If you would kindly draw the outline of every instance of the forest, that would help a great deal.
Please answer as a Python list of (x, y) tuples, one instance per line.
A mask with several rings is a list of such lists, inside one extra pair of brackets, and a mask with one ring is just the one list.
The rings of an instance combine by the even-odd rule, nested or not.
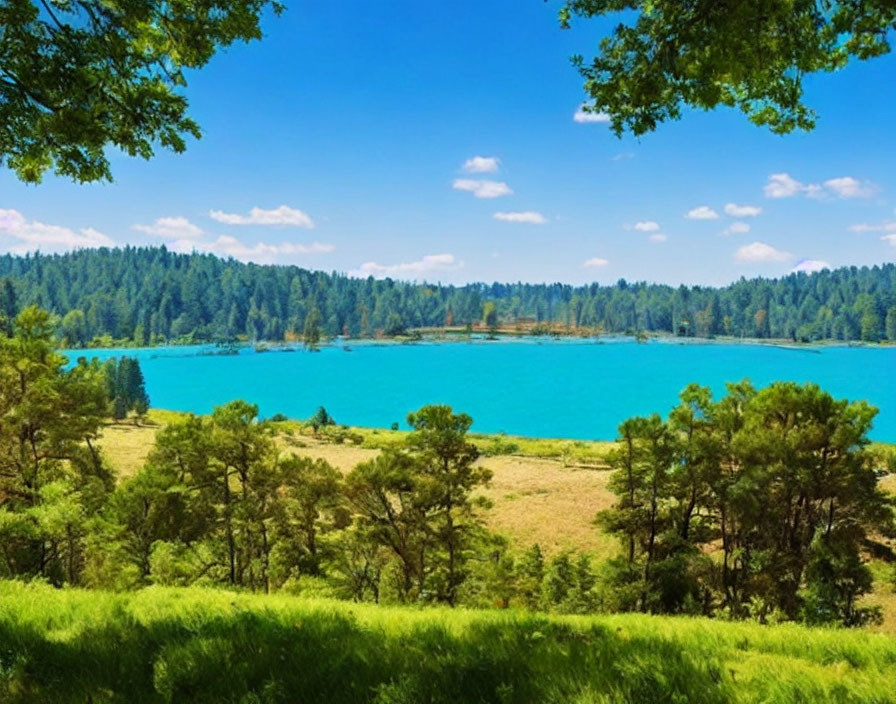
[(59, 317), (63, 345), (70, 347), (118, 344), (150, 345), (171, 342), (207, 342), (238, 339), (277, 341), (339, 336), (358, 337), (397, 336), (414, 329), (462, 327), (480, 324), (529, 332), (613, 333), (630, 334), (659, 333), (690, 337), (724, 336), (802, 341), (830, 340), (875, 342), (896, 340), (896, 264), (790, 274), (778, 279), (743, 279), (722, 288), (634, 283), (621, 280), (612, 286), (510, 283), (453, 285), (408, 283), (389, 279), (355, 279), (342, 274), (312, 271), (293, 266), (247, 264), (206, 254), (177, 254), (163, 247), (82, 250), (60, 255), (0, 256), (0, 316), (9, 320), (23, 307), (36, 304)]

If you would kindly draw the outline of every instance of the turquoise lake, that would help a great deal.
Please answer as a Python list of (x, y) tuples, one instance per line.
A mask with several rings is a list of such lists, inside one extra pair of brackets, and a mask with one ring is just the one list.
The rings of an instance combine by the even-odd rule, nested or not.
[(315, 352), (274, 350), (262, 353), (246, 348), (236, 355), (211, 355), (215, 348), (203, 347), (69, 351), (67, 355), (106, 358), (123, 354), (139, 358), (153, 407), (207, 414), (214, 406), (239, 398), (258, 404), (262, 417), (280, 413), (295, 418), (307, 418), (322, 404), (340, 424), (386, 427), (397, 421), (403, 426), (407, 413), (429, 403), (446, 403), (473, 416), (475, 431), (581, 439), (613, 439), (619, 422), (635, 414), (667, 413), (676, 403), (678, 393), (691, 381), (710, 386), (720, 395), (726, 382), (748, 378), (759, 387), (776, 380), (813, 381), (839, 398), (865, 399), (880, 409), (871, 438), (896, 443), (896, 348), (833, 347), (796, 349), (757, 345), (613, 341), (604, 342), (554, 340), (401, 344), (351, 343), (351, 352), (336, 344)]

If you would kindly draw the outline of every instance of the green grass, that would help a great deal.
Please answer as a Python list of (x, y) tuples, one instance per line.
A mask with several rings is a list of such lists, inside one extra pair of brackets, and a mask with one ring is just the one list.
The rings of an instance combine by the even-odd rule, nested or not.
[(315, 702), (409, 704), (461, 702), (506, 704), (546, 702), (611, 704), (665, 702), (688, 704), (757, 703), (896, 703), (896, 639), (866, 633), (630, 615), (598, 617), (548, 617), (516, 612), (382, 607), (280, 596), (255, 596), (203, 589), (152, 589), (126, 594), (51, 589), (47, 586), (0, 582), (0, 701), (5, 703), (153, 703), (157, 702), (236, 703)]
[[(489, 434), (469, 433), (468, 438), (485, 456), (504, 455), (512, 455), (537, 458), (562, 460), (565, 464), (601, 467), (606, 467), (606, 457), (616, 444), (610, 441), (588, 441), (518, 436), (502, 434)], [(362, 447), (381, 450), (400, 447), (408, 433), (407, 431), (396, 431), (366, 428), (351, 428), (352, 432), (357, 434), (363, 438)]]

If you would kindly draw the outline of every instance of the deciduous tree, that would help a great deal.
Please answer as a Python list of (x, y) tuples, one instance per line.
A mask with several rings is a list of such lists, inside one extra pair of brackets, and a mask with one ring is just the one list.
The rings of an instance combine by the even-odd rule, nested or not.
[(568, 27), (577, 18), (621, 16), (613, 31), (599, 42), (599, 54), (589, 62), (577, 55), (573, 60), (585, 82), (584, 87), (589, 99), (587, 110), (607, 113), (615, 134), (630, 132), (637, 136), (654, 130), (662, 122), (680, 118), (685, 107), (704, 109), (728, 106), (741, 110), (753, 122), (779, 133), (813, 129), (818, 115), (803, 101), (803, 79), (808, 74), (840, 70), (852, 60), (866, 60), (889, 53), (896, 22), (896, 6), (889, 0), (749, 0), (568, 0), (560, 11), (561, 26)]
[(114, 147), (132, 156), (151, 157), (158, 145), (179, 152), (186, 148), (186, 136), (200, 137), (199, 125), (187, 115), (188, 103), (182, 91), (186, 84), (186, 71), (203, 67), (218, 50), (233, 43), (261, 38), (260, 16), (268, 6), (279, 14), (283, 6), (276, 0), (190, 0), (174, 3), (146, 0), (131, 2), (100, 2), (96, 0), (6, 0), (0, 4), (0, 120), (0, 160), (25, 181), (38, 182), (48, 170), (80, 182), (112, 179), (107, 149)]

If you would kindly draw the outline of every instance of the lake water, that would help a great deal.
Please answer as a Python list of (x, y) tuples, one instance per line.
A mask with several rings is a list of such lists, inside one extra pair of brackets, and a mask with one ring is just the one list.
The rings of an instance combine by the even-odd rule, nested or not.
[(896, 348), (860, 348), (838, 347), (792, 349), (758, 345), (607, 342), (561, 340), (439, 343), (404, 345), (352, 344), (350, 352), (336, 344), (316, 353), (271, 351), (259, 354), (249, 347), (232, 356), (210, 356), (211, 347), (73, 351), (68, 355), (106, 358), (123, 354), (139, 357), (153, 407), (207, 413), (215, 406), (239, 397), (257, 404), (263, 417), (279, 413), (295, 418), (308, 418), (320, 404), (341, 424), (387, 427), (397, 421), (403, 425), (407, 413), (429, 403), (446, 403), (473, 416), (476, 431), (582, 439), (613, 439), (619, 422), (635, 414), (666, 413), (676, 404), (678, 392), (692, 381), (709, 386), (720, 395), (726, 382), (749, 378), (759, 387), (776, 380), (818, 383), (837, 398), (864, 399), (881, 409), (871, 435), (876, 440), (896, 442)]

